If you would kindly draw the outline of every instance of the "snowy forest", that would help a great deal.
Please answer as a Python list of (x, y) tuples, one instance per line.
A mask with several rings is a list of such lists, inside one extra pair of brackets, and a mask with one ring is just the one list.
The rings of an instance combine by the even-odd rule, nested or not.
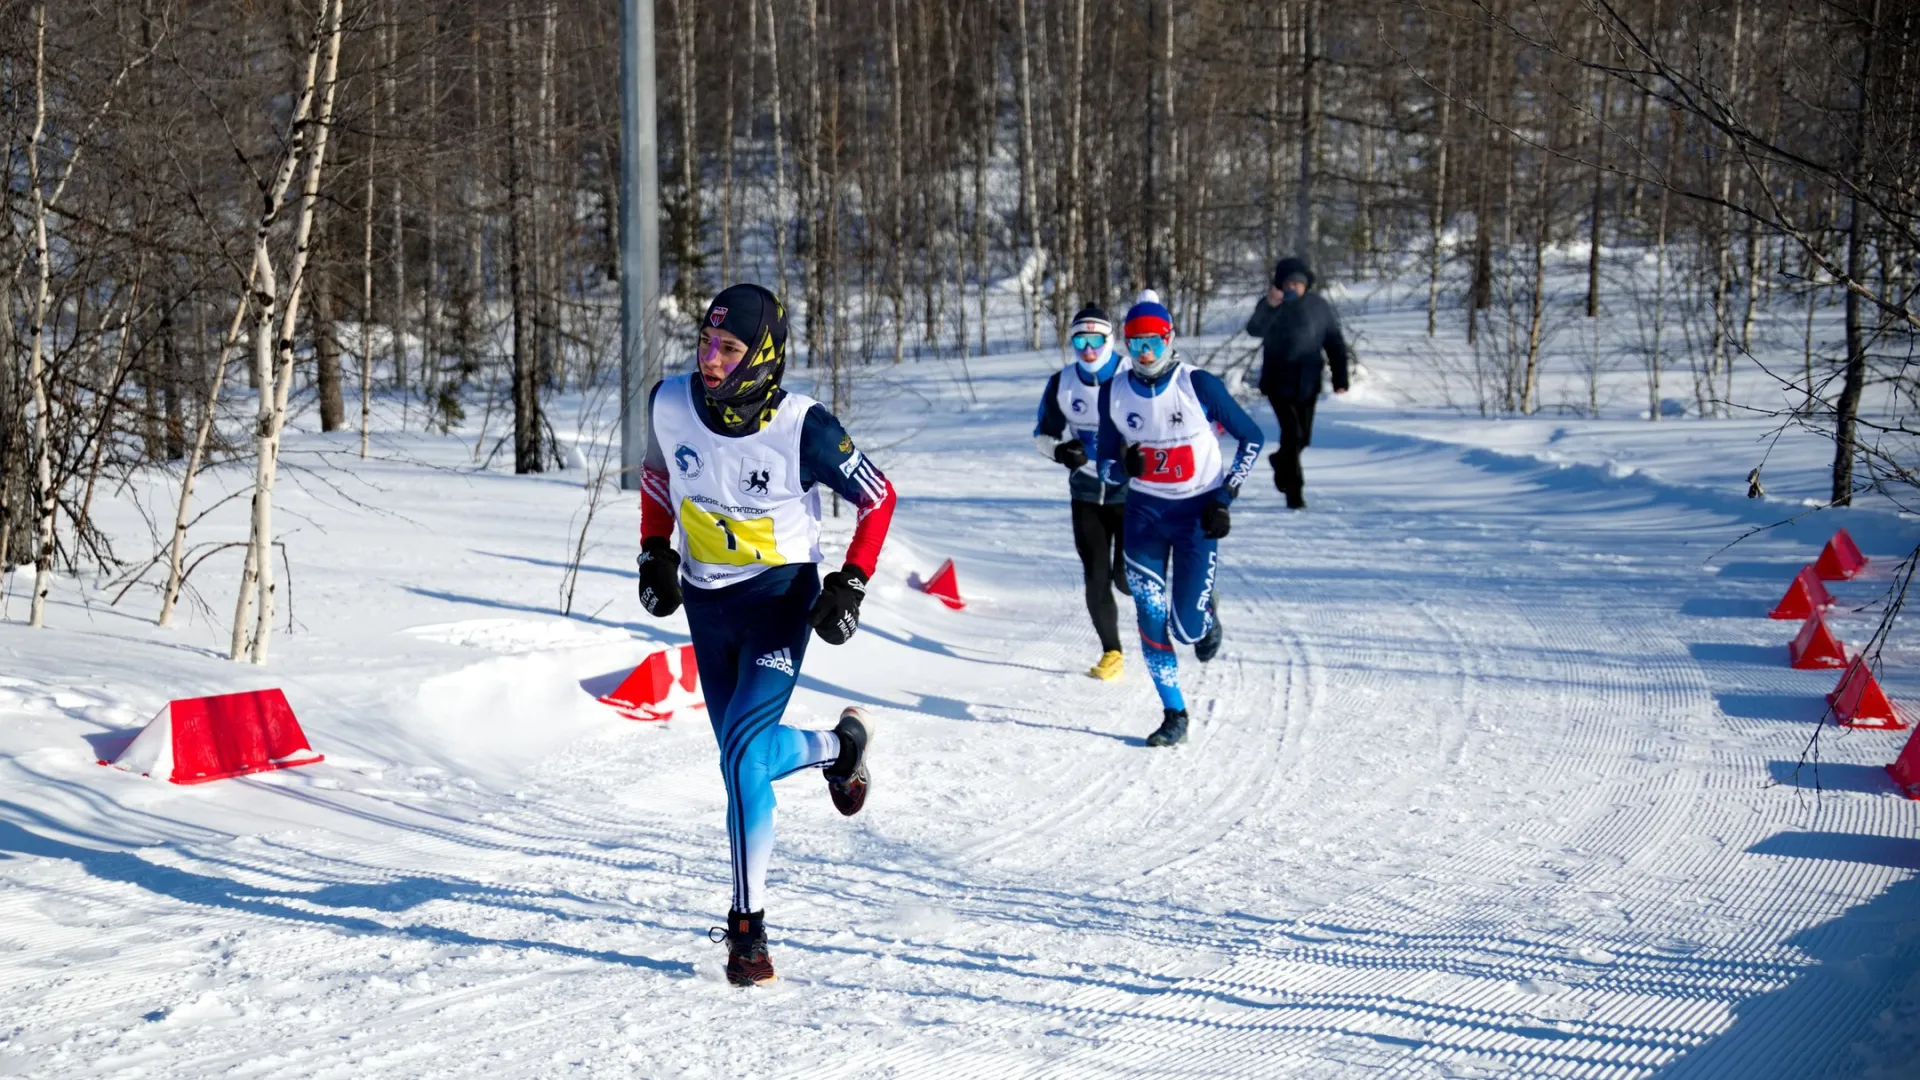
[[(772, 286), (794, 311), (796, 364), (830, 366), (836, 386), (887, 365), (1057, 345), (1074, 308), (1159, 288), (1187, 332), (1235, 319), (1279, 255), (1306, 254), (1326, 281), (1411, 281), (1424, 290), (1428, 336), (1466, 341), (1479, 371), (1481, 412), (1534, 412), (1545, 343), (1581, 318), (1632, 320), (1650, 421), (1662, 419), (1662, 380), (1684, 388), (1690, 423), (1732, 414), (1731, 373), (1752, 363), (1756, 311), (1805, 310), (1805, 349), (1768, 373), (1803, 396), (1782, 422), (1820, 427), (1835, 443), (1831, 503), (1846, 505), (1860, 485), (1915, 483), (1909, 429), (1859, 409), (1869, 386), (1911, 400), (1920, 232), (1920, 6), (1907, 0), (1354, 0), (1193, 0), (657, 0), (663, 326), (678, 336), (715, 288), (746, 277)], [(617, 4), (579, 0), (237, 0), (192, 4), (157, 0), (0, 1), (0, 119), (7, 170), (0, 241), (0, 567), (150, 573), (166, 623), (191, 565), (195, 475), (216, 466), (256, 477), (232, 654), (263, 661), (274, 601), (272, 501), (280, 433), (293, 415), (366, 438), (373, 399), (399, 400), (408, 423), (446, 432), (478, 422), (477, 461), (506, 443), (516, 473), (565, 466), (541, 410), (551, 396), (617, 380)], [(180, 503), (148, 536), (106, 535), (89, 514), (98, 494), (134, 472), (177, 475)], [(1013, 282), (1025, 318), (1012, 330), (988, 317), (989, 291)], [(1584, 260), (1584, 294), (1570, 303), (1547, 287), (1549, 267)], [(1814, 318), (1841, 309), (1844, 347), (1816, 341)]]

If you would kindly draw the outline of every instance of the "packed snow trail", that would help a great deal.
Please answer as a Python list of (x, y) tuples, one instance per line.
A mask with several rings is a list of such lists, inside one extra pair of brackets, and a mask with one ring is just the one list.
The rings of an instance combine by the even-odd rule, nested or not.
[[(377, 466), (362, 498), (388, 514), (286, 500), (328, 531), (295, 552), (301, 626), (266, 673), (236, 668), (197, 646), (220, 636), (160, 633), (69, 590), (49, 633), (0, 623), (0, 1076), (700, 1076), (1897, 1077), (1920, 1042), (1920, 806), (1895, 797), (1881, 772), (1897, 736), (1834, 732), (1822, 739), (1821, 796), (1770, 782), (1791, 772), (1832, 675), (1785, 668), (1786, 625), (1759, 618), (1835, 516), (1764, 536), (1707, 563), (1734, 535), (1787, 515), (1783, 507), (1398, 433), (1387, 411), (1328, 407), (1307, 457), (1309, 512), (1289, 515), (1269, 487), (1251, 487), (1222, 546), (1222, 656), (1181, 667), (1195, 724), (1183, 747), (1144, 748), (1160, 711), (1134, 645), (1118, 685), (1083, 676), (1099, 649), (1083, 612), (1060, 472), (1026, 438), (1047, 361), (1024, 355), (972, 367), (979, 405), (945, 413), (898, 391), (848, 421), (904, 497), (861, 632), (846, 648), (811, 647), (793, 716), (821, 728), (849, 701), (884, 716), (866, 813), (843, 821), (812, 774), (782, 782), (769, 923), (779, 982), (750, 992), (727, 987), (707, 931), (724, 907), (729, 875), (713, 737), (698, 715), (662, 727), (621, 722), (583, 691), (685, 626), (644, 620), (632, 595), (633, 507), (604, 512), (580, 587), (587, 619), (558, 620), (553, 600), (578, 489), (564, 479), (453, 478), (402, 462)], [(92, 755), (171, 696), (259, 685), (284, 685), (327, 764), (186, 789), (95, 768)], [(904, 583), (952, 556), (970, 607), (952, 613)], [(1875, 554), (1904, 536), (1890, 517), (1845, 518)], [(1838, 630), (1860, 641), (1874, 617), (1841, 615)], [(1843, 602), (1864, 603), (1879, 585), (1842, 586)]]

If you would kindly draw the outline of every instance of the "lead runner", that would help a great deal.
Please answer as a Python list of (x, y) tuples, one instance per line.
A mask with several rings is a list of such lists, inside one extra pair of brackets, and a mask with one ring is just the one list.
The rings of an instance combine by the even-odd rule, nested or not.
[[(696, 373), (662, 380), (650, 390), (648, 440), (643, 464), (639, 598), (648, 614), (664, 618), (684, 604), (726, 789), (734, 890), (726, 926), (728, 982), (747, 987), (775, 978), (766, 943), (764, 895), (773, 837), (774, 781), (803, 769), (824, 768), (830, 796), (842, 815), (858, 814), (867, 795), (873, 723), (859, 708), (848, 707), (831, 732), (782, 725), (812, 630), (831, 645), (844, 644), (857, 629), (860, 606), (897, 502), (892, 485), (859, 450), (823, 404), (781, 387), (787, 331), (784, 309), (772, 292), (758, 285), (739, 283), (715, 296), (700, 326)], [(858, 508), (856, 527), (840, 571), (818, 575), (822, 483)]]

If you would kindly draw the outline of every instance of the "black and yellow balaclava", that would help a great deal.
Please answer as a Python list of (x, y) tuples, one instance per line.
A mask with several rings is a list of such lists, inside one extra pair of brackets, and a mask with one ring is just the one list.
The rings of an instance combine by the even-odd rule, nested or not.
[(716, 418), (729, 435), (739, 435), (756, 429), (770, 418), (765, 411), (778, 386), (784, 369), (787, 323), (783, 305), (771, 291), (757, 284), (736, 284), (722, 291), (708, 306), (702, 325), (724, 330), (748, 344), (748, 354), (718, 386), (708, 388), (699, 380)]

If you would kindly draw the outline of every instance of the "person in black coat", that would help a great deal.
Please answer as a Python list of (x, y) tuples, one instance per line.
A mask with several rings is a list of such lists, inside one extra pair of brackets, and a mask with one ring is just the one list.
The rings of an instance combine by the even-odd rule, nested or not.
[(1290, 509), (1305, 508), (1300, 452), (1310, 444), (1313, 415), (1322, 387), (1323, 368), (1330, 362), (1335, 393), (1347, 392), (1349, 355), (1334, 309), (1323, 297), (1310, 292), (1315, 277), (1303, 259), (1288, 257), (1277, 262), (1271, 286), (1246, 323), (1246, 333), (1263, 341), (1263, 360), (1258, 387), (1274, 410), (1280, 431), (1279, 448), (1268, 458), (1274, 469), (1276, 487), (1285, 495)]

